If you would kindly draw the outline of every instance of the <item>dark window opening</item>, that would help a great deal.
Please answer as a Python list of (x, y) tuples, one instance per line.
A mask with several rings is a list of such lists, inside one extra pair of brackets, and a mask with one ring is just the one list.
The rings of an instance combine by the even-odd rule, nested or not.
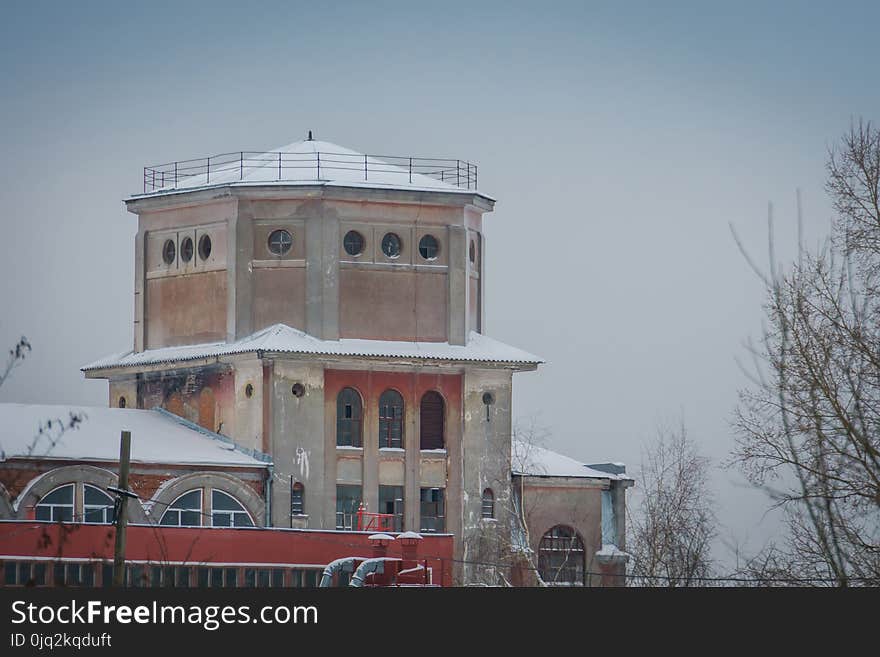
[(425, 532), (445, 532), (445, 518), (444, 489), (440, 488), (420, 488), (420, 531)]
[(436, 238), (431, 235), (424, 235), (419, 242), (419, 251), (422, 257), (426, 260), (432, 260), (436, 259), (439, 253), (439, 244)]
[(274, 231), (269, 235), (268, 242), (268, 249), (273, 255), (282, 256), (286, 254), (291, 250), (293, 243), (293, 236), (286, 230), (280, 229)]
[(124, 396), (120, 396), (118, 400), (118, 407), (125, 409), (127, 404), (126, 400)]
[(304, 487), (302, 483), (298, 482), (292, 484), (291, 493), (291, 515), (304, 515)]
[(387, 390), (380, 395), (379, 404), (379, 447), (394, 448), (403, 448), (403, 421), (404, 409), (402, 396), (396, 390)]
[(389, 258), (399, 258), (401, 251), (401, 241), (399, 236), (394, 233), (387, 233), (383, 238), (381, 245), (383, 254)]
[(362, 447), (361, 428), (362, 406), (359, 393), (352, 388), (347, 387), (339, 392), (337, 399), (337, 446)]
[(35, 519), (40, 521), (61, 522), (72, 522), (74, 514), (74, 484), (71, 483), (57, 488), (52, 491), (42, 498), (35, 508)]
[(356, 530), (358, 526), (357, 513), (362, 501), (362, 487), (359, 485), (347, 485), (339, 484), (336, 488), (336, 529), (341, 530)]
[(245, 395), (247, 398), (251, 398), (253, 396), (254, 392), (254, 387), (251, 383), (247, 383), (245, 387)]
[(239, 501), (227, 493), (217, 490), (212, 490), (212, 526), (239, 527), (253, 527), (254, 523), (250, 515)]
[(199, 240), (198, 249), (199, 255), (202, 260), (207, 260), (211, 254), (212, 246), (211, 238), (207, 235), (203, 235)]
[(344, 249), (347, 254), (351, 256), (359, 256), (364, 251), (364, 238), (359, 232), (352, 230), (353, 231), (348, 231), (344, 237), (343, 242)]
[(176, 254), (176, 249), (174, 241), (169, 239), (164, 242), (162, 253), (162, 257), (165, 264), (170, 266), (174, 263)]
[(471, 239), (469, 249), (469, 259), (471, 263), (475, 263), (476, 257), (476, 249), (474, 240)]
[(379, 485), (379, 511), (380, 513), (394, 516), (392, 530), (396, 532), (400, 532), (404, 530), (404, 488), (401, 486), (391, 486)]
[(192, 258), (194, 254), (194, 248), (193, 241), (190, 237), (186, 237), (181, 243), (180, 250), (180, 255), (181, 259), (184, 263), (188, 263)]
[(539, 555), (538, 570), (545, 583), (554, 584), (585, 585), (585, 551), (583, 543), (579, 535), (573, 528), (563, 525), (557, 525), (544, 534), (539, 545)]
[(299, 398), (303, 396), (305, 392), (305, 389), (302, 383), (296, 383), (292, 385), (291, 392), (293, 396)]
[(495, 504), (494, 492), (488, 488), (482, 492), (482, 501), (481, 510), (482, 518), (494, 518)]
[(422, 397), (420, 407), (420, 450), (441, 449), (445, 448), (444, 431), (445, 409), (444, 400), (440, 394), (434, 391), (429, 391)]
[(160, 525), (171, 526), (202, 526), (202, 493), (201, 489), (196, 489), (183, 494), (174, 501), (166, 510), (163, 514), (160, 520)]
[(88, 523), (111, 524), (115, 521), (115, 510), (114, 499), (100, 489), (89, 484), (84, 484), (84, 522)]

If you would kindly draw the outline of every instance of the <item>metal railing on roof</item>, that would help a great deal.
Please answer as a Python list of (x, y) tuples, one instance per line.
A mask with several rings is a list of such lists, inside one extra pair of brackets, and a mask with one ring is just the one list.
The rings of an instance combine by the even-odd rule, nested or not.
[[(245, 181), (262, 182), (295, 182), (333, 180), (337, 179), (343, 182), (376, 182), (390, 184), (418, 184), (418, 176), (424, 176), (464, 189), (477, 189), (477, 165), (460, 159), (367, 155), (318, 151), (311, 153), (241, 151), (144, 167), (143, 193), (174, 190), (181, 186), (187, 188)], [(333, 172), (346, 172), (340, 177), (334, 177)]]

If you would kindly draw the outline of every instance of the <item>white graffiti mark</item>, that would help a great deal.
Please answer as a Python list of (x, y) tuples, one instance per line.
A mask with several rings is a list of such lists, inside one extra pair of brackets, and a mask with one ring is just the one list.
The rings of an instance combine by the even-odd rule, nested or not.
[(308, 453), (301, 447), (297, 447), (296, 454), (296, 464), (299, 468), (300, 476), (303, 480), (308, 480), (309, 476), (309, 464)]

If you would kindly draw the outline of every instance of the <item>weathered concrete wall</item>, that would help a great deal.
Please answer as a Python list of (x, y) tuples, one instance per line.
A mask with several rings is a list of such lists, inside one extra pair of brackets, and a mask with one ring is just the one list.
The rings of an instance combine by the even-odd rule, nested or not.
[(147, 409), (160, 407), (212, 431), (230, 436), (235, 429), (235, 379), (231, 366), (215, 366), (211, 367), (140, 374), (137, 408)]
[(231, 423), (227, 425), (229, 431), (224, 433), (232, 438), (241, 446), (259, 451), (264, 451), (263, 428), (264, 392), (262, 363), (256, 358), (245, 360), (238, 360), (235, 364), (233, 373), (234, 387), (234, 405)]
[[(366, 189), (357, 200), (345, 199), (353, 190), (343, 193), (278, 190), (274, 196), (238, 190), (230, 197), (207, 197), (200, 201), (197, 194), (156, 202), (156, 209), (144, 202), (136, 245), (135, 344), (137, 349), (244, 337), (272, 323), (283, 322), (321, 338), (356, 337), (379, 339), (441, 341), (463, 344), (469, 331), (481, 329), (482, 288), (470, 281), (482, 258), (481, 239), (474, 240), (480, 255), (475, 266), (469, 260), (470, 243), (481, 234), (482, 209), (449, 203), (451, 197), (430, 206), (421, 195), (409, 202), (392, 200), (395, 194)], [(185, 264), (179, 258), (181, 241), (189, 234), (197, 245), (202, 233), (211, 234), (214, 252), (205, 263), (197, 256)], [(285, 229), (293, 236), (293, 248), (281, 257), (268, 250), (268, 236), (276, 229)], [(350, 230), (357, 230), (365, 240), (364, 252), (355, 256), (345, 253), (342, 237)], [(381, 250), (382, 237), (391, 231), (401, 237), (402, 248), (399, 257), (387, 257)], [(436, 257), (426, 261), (419, 253), (419, 240), (430, 234), (440, 245)], [(171, 266), (162, 261), (162, 247), (166, 239), (173, 239), (178, 254)], [(186, 275), (218, 271), (208, 279), (186, 280)]]
[(339, 328), (340, 337), (353, 337), (371, 339), (394, 340), (445, 341), (447, 333), (447, 275), (441, 272), (393, 269), (377, 270), (343, 265), (340, 274), (340, 295)]
[(109, 381), (109, 399), (108, 406), (116, 408), (137, 408), (138, 396), (137, 392), (138, 390), (137, 377), (132, 375), (124, 378)]
[[(228, 204), (211, 203), (201, 207), (186, 207), (141, 215), (136, 241), (135, 322), (135, 348), (139, 349), (181, 344), (190, 344), (226, 338), (227, 283), (225, 270), (227, 261), (227, 217), (233, 208)], [(174, 259), (169, 263), (164, 262), (163, 253), (167, 241), (174, 245)], [(193, 256), (187, 261), (180, 252), (186, 239), (192, 242)], [(203, 237), (210, 240), (210, 252), (206, 259), (198, 247)]]
[(273, 267), (255, 269), (253, 275), (253, 284), (254, 290), (252, 327), (254, 332), (277, 323), (281, 323), (304, 331), (306, 327), (305, 305), (306, 275), (304, 267)]
[[(488, 370), (469, 368), (464, 375), (464, 396), (461, 513), (462, 525), (458, 550), (459, 558), (465, 561), (496, 563), (506, 563), (510, 549), (510, 528), (514, 515), (510, 478), (512, 373), (508, 371)], [(487, 574), (484, 567), (465, 565), (458, 573), (460, 581), (470, 583), (483, 580)], [(495, 518), (482, 519), (482, 493), (487, 488), (493, 491), (495, 502)], [(491, 395), (491, 404), (484, 403), (484, 395)], [(498, 581), (483, 582), (493, 584)]]
[[(335, 524), (328, 524), (322, 507), (325, 503), (323, 497), (325, 487), (324, 376), (322, 364), (275, 360), (272, 365), (271, 392), (271, 432), (269, 442), (274, 464), (274, 476), (272, 498), (272, 522), (275, 527), (291, 527), (290, 500), (291, 477), (304, 486), (305, 514), (308, 520), (300, 518), (300, 526), (318, 529), (334, 528)], [(301, 396), (293, 393), (296, 384), (303, 387)]]
[(150, 349), (164, 346), (194, 344), (224, 340), (226, 336), (226, 308), (227, 282), (225, 272), (212, 272), (201, 274), (148, 280), (146, 286), (146, 348)]
[(598, 586), (602, 583), (599, 574), (602, 570), (594, 554), (602, 548), (601, 525), (601, 497), (603, 486), (598, 481), (581, 478), (526, 477), (523, 489), (524, 494), (523, 509), (537, 565), (540, 541), (544, 534), (557, 525), (565, 525), (575, 529), (583, 541), (586, 553), (586, 571), (594, 574), (588, 577), (588, 585)]

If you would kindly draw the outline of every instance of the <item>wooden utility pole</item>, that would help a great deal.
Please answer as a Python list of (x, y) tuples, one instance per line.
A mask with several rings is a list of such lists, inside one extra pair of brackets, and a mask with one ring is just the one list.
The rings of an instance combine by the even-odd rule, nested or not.
[(127, 514), (127, 506), (129, 497), (133, 495), (128, 490), (131, 438), (131, 432), (122, 430), (121, 435), (119, 466), (119, 476), (117, 494), (117, 502), (115, 546), (114, 556), (113, 587), (124, 587), (125, 573), (125, 561)]

